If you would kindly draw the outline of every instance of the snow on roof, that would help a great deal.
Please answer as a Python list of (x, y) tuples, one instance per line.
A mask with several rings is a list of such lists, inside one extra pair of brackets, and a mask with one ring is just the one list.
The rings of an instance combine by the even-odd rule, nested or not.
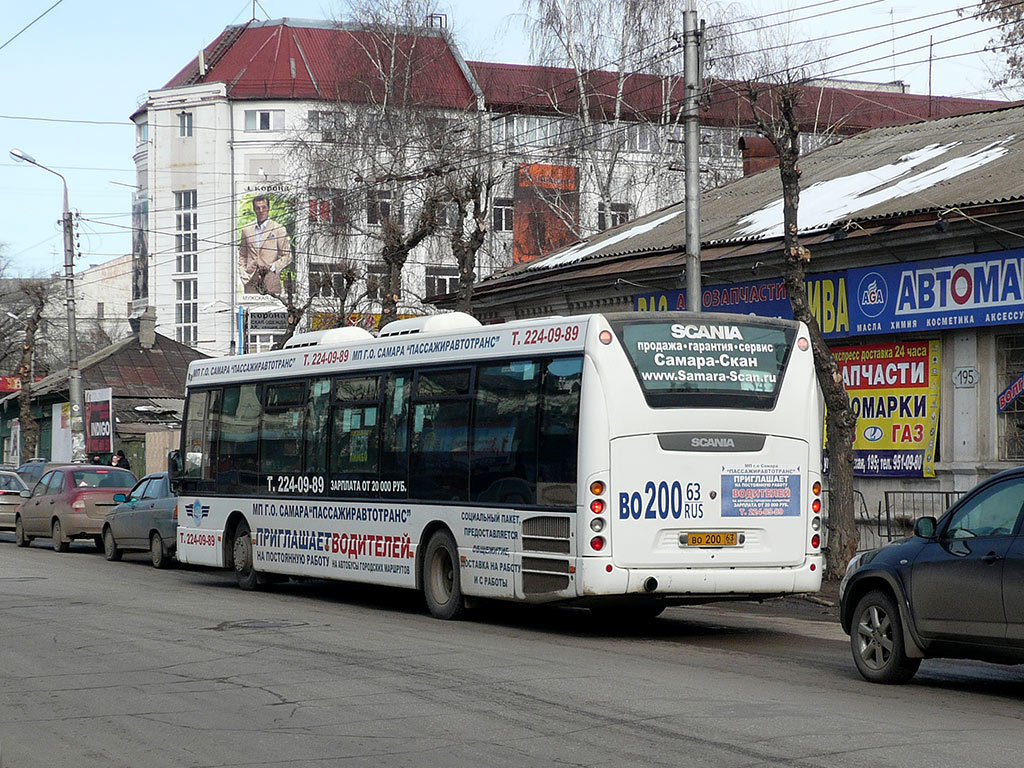
[[(930, 144), (918, 150), (904, 154), (894, 161), (866, 170), (812, 184), (800, 193), (798, 230), (803, 233), (821, 230), (856, 213), (898, 198), (921, 193), (936, 185), (988, 164), (1008, 153), (1006, 145), (1016, 137), (1011, 135), (968, 154), (952, 158), (916, 173), (917, 168), (946, 154), (963, 142), (957, 141), (942, 145)], [(736, 236), (757, 239), (781, 238), (783, 234), (783, 202), (782, 197), (740, 219)]]

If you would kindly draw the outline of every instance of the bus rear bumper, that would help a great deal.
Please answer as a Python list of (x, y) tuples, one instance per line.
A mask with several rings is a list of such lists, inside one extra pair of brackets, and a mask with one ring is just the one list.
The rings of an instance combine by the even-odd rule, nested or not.
[(578, 566), (582, 572), (583, 596), (643, 594), (667, 598), (723, 599), (732, 596), (765, 596), (820, 591), (823, 568), (823, 556), (807, 556), (802, 564), (793, 567), (735, 568), (624, 568), (615, 566), (608, 559), (580, 558)]

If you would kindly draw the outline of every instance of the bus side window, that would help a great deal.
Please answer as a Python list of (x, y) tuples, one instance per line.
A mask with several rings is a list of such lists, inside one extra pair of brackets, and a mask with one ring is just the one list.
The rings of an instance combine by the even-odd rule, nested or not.
[(308, 474), (326, 475), (328, 470), (328, 427), (332, 400), (331, 393), (331, 380), (326, 378), (312, 380), (310, 399), (307, 407), (305, 433), (305, 464), (304, 471)]
[(265, 392), (265, 404), (260, 426), (260, 473), (265, 476), (280, 473), (302, 473), (302, 463), (304, 415), (307, 399), (308, 381), (267, 384)]
[(218, 416), (221, 394), (219, 389), (191, 393), (186, 420), (184, 445), (186, 450), (184, 479), (189, 481), (189, 491), (209, 491), (214, 472), (213, 461), (218, 431)]
[[(383, 409), (381, 416), (382, 429), (381, 434), (380, 473), (381, 480), (391, 481), (393, 489), (399, 482), (402, 489), (408, 489), (409, 452), (408, 447), (408, 426), (412, 376), (410, 371), (388, 373), (385, 379)], [(406, 490), (393, 490), (392, 498), (405, 498), (409, 495)]]
[(583, 361), (581, 357), (555, 359), (549, 361), (544, 379), (538, 457), (539, 470), (538, 483), (538, 503), (552, 505), (575, 505), (576, 493), (580, 395)]
[(245, 384), (225, 387), (219, 417), (219, 436), (215, 466), (215, 478), (217, 490), (221, 492), (252, 492), (258, 487), (257, 470), (257, 441), (260, 415), (262, 410), (259, 384)]
[(466, 501), (469, 497), (469, 437), (471, 368), (421, 371), (417, 374), (409, 459), (409, 494), (412, 499)]
[(369, 497), (377, 494), (371, 482), (378, 478), (380, 432), (380, 378), (376, 376), (337, 378), (331, 416), (330, 479), (344, 481), (341, 488), (341, 496)]
[(540, 398), (541, 373), (544, 363), (532, 361), (513, 361), (508, 363), (482, 366), (478, 369), (475, 399), (471, 485), (471, 499), (477, 501), (510, 504), (536, 504), (538, 407)]

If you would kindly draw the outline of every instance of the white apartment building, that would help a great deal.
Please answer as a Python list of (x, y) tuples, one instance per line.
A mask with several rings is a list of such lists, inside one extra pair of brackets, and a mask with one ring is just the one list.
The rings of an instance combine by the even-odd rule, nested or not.
[[(287, 328), (286, 305), (271, 295), (247, 288), (245, 242), (258, 195), (269, 195), (270, 221), (281, 218), (293, 251), (296, 291), (309, 293), (313, 277), (334, 274), (338, 262), (317, 236), (332, 224), (334, 200), (343, 195), (349, 204), (346, 257), (355, 267), (356, 283), (346, 305), (339, 306), (337, 283), (315, 284), (316, 295), (299, 328), (356, 322), (372, 326), (377, 315), (383, 269), (375, 227), (398, 204), (386, 182), (372, 192), (313, 188), (296, 180), (305, 177), (294, 150), (298, 141), (343, 142), (349, 129), (335, 117), (367, 108), (374, 96), (365, 79), (368, 68), (364, 30), (328, 22), (286, 19), (230, 26), (165, 86), (151, 91), (133, 116), (137, 128), (132, 301), (134, 315), (155, 306), (158, 332), (212, 355), (269, 349)], [(485, 126), (487, 168), (497, 178), (487, 219), (489, 232), (477, 261), (477, 278), (681, 199), (684, 179), (672, 158), (681, 152), (676, 124), (664, 124), (666, 92), (677, 108), (681, 84), (645, 75), (630, 75), (622, 120), (608, 117), (617, 79), (613, 73), (590, 73), (586, 108), (595, 131), (585, 134), (571, 70), (465, 61), (447, 30), (423, 29), (395, 38), (431, 52), (431, 64), (413, 80), (419, 102), (437, 116), (441, 137), (469, 125)], [(882, 124), (964, 112), (990, 105), (986, 101), (916, 97), (895, 86), (883, 91), (852, 90), (826, 85), (813, 86), (808, 113), (808, 147), (822, 141), (815, 128), (851, 133)], [(706, 181), (715, 184), (741, 175), (746, 167), (737, 139), (752, 135), (734, 95), (722, 88), (701, 117)], [(458, 271), (444, 227), (413, 249), (403, 274), (403, 295), (398, 311), (411, 314), (433, 310), (422, 299), (456, 290)], [(616, 156), (612, 184), (600, 192), (601, 163)], [(557, 192), (557, 211), (544, 200), (544, 188)], [(823, 103), (837, 119), (821, 127)], [(260, 232), (255, 241), (264, 249), (267, 235)]]

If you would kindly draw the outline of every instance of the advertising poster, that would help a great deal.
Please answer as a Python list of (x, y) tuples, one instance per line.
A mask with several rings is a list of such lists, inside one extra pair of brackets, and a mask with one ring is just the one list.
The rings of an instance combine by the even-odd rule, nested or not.
[(513, 196), (513, 263), (528, 262), (557, 249), (576, 242), (579, 218), (578, 168), (571, 166), (538, 164), (518, 165)]
[(111, 388), (103, 388), (84, 391), (86, 452), (90, 454), (97, 453), (113, 453), (114, 425)]
[(261, 297), (281, 296), (283, 284), (294, 276), (292, 241), (295, 223), (295, 201), (289, 196), (276, 192), (248, 192), (241, 196), (238, 213), (239, 236), (238, 245), (238, 278), (242, 299), (257, 300)]
[(722, 479), (722, 517), (776, 517), (799, 516), (801, 512), (800, 497), (801, 474), (799, 467), (783, 467), (772, 465), (748, 465), (734, 468), (723, 468)]
[(833, 355), (840, 366), (853, 410), (857, 417), (857, 433), (854, 445), (855, 474), (861, 476), (934, 477), (934, 460), (938, 431), (940, 373), (940, 341), (935, 340), (832, 348)]
[(148, 290), (148, 210), (149, 202), (148, 198), (135, 200), (132, 205), (132, 238), (133, 242), (132, 265), (132, 300), (144, 307), (148, 302), (149, 295)]

